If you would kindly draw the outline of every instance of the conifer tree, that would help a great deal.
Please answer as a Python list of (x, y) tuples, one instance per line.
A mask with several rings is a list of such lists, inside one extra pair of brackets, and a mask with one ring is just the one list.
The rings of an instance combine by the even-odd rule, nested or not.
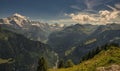
[(74, 65), (74, 64), (70, 58), (69, 61), (68, 59), (65, 65), (66, 68), (71, 67), (75, 66)]
[(41, 57), (38, 62), (38, 64), (37, 71), (48, 71), (47, 61), (46, 61), (44, 57)]
[(64, 68), (64, 61), (62, 60), (60, 60), (58, 64), (58, 68)]

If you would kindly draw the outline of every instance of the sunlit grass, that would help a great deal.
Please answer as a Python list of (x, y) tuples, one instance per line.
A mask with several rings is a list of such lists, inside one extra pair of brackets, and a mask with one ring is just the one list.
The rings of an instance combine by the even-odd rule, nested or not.
[(84, 61), (78, 65), (76, 65), (70, 68), (66, 68), (58, 69), (55, 70), (51, 69), (48, 71), (96, 71), (96, 68), (103, 66), (106, 66), (104, 67), (114, 64), (120, 65), (120, 48), (116, 47), (111, 47), (111, 48), (105, 51), (105, 50), (102, 51), (98, 54), (93, 57), (93, 58), (86, 61)]
[(10, 60), (12, 60), (12, 58), (6, 59), (4, 59), (0, 58), (0, 64), (7, 63), (9, 63)]

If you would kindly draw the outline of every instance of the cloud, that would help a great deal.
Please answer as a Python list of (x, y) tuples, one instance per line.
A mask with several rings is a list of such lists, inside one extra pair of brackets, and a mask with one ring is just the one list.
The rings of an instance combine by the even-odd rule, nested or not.
[(71, 5), (70, 7), (77, 10), (81, 10), (81, 8), (79, 6), (75, 5)]
[(100, 18), (99, 16), (100, 20), (99, 18), (100, 22), (101, 22), (105, 23), (114, 21), (114, 19), (118, 18), (120, 13), (120, 11), (113, 11), (111, 12), (107, 10), (103, 10), (105, 11), (99, 11)]
[(120, 9), (120, 3), (116, 3), (118, 4), (115, 4), (115, 7), (119, 9)]
[(81, 12), (77, 13), (78, 14), (74, 13), (68, 14), (65, 13), (64, 15), (68, 17), (70, 17), (65, 19), (51, 20), (48, 22), (53, 23), (68, 24), (72, 24), (76, 23), (85, 24), (94, 24), (95, 25), (104, 24), (102, 25), (110, 23), (116, 23), (114, 22), (119, 23), (120, 23), (120, 10), (118, 10), (115, 8), (111, 6), (107, 5), (105, 6), (109, 7), (112, 11), (106, 10), (100, 10), (99, 12), (95, 13), (83, 12), (85, 11)]
[(91, 10), (95, 7), (103, 4), (104, 6), (104, 4), (112, 1), (113, 0), (84, 0), (84, 4), (85, 4), (88, 10)]
[[(96, 6), (95, 1), (91, 0), (92, 1), (86, 0), (84, 2), (87, 7), (87, 9), (92, 9), (94, 6), (95, 4)], [(97, 3), (97, 2), (96, 1), (96, 3)]]
[(71, 14), (68, 16), (72, 17), (72, 20), (76, 22), (83, 23), (88, 23), (89, 21), (93, 22), (96, 21), (95, 18), (89, 15), (85, 14), (80, 14), (74, 15), (76, 14)]
[(112, 9), (112, 11), (106, 10), (101, 10), (97, 13), (95, 14), (91, 13), (87, 13), (81, 12), (77, 14), (72, 13), (67, 16), (71, 17), (72, 20), (78, 23), (85, 24), (85, 23), (89, 23), (92, 24), (90, 23), (95, 24), (105, 24), (113, 22), (120, 22), (120, 18), (119, 20), (120, 16), (120, 10), (118, 10), (115, 8), (108, 5), (107, 6)]
[(114, 11), (117, 11), (117, 9), (109, 5), (105, 5)]
[[(52, 20), (47, 21), (52, 24), (56, 23), (63, 24), (74, 24), (75, 23), (74, 20), (70, 19), (69, 17), (68, 19), (64, 19)], [(66, 15), (67, 15), (67, 14), (66, 13)]]

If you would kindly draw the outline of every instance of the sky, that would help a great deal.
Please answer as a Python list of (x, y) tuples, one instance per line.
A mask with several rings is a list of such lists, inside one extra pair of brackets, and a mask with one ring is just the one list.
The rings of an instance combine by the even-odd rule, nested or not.
[(79, 23), (84, 24), (88, 23), (97, 24), (107, 23), (114, 22), (120, 22), (119, 20), (120, 18), (120, 0), (0, 0), (0, 18), (2, 18), (7, 17), (15, 13), (18, 13), (27, 17), (32, 20), (36, 20), (48, 23), (52, 23), (69, 24)]

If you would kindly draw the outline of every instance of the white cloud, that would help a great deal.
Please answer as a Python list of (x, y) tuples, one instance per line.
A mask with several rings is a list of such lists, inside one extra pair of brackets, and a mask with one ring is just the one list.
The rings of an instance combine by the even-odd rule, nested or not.
[(113, 11), (111, 12), (107, 10), (103, 10), (105, 11), (101, 11), (99, 12), (100, 16), (99, 19), (100, 17), (100, 22), (101, 22), (105, 23), (114, 21), (114, 19), (118, 18), (120, 13), (120, 11)]
[(75, 14), (73, 13), (69, 14), (69, 17), (71, 17), (73, 21), (78, 22), (76, 23), (86, 24), (84, 23), (88, 23), (92, 24), (90, 23), (95, 24), (106, 24), (112, 22), (120, 22), (120, 18), (119, 20), (120, 16), (120, 11), (110, 6), (108, 7), (112, 8), (113, 11), (103, 10), (99, 11), (97, 14), (85, 13), (79, 12), (81, 13)]
[(84, 24), (82, 23), (88, 23), (89, 21), (94, 22), (95, 21), (94, 17), (90, 16), (86, 14), (80, 14), (74, 15), (76, 14), (71, 14), (68, 16), (72, 17), (72, 21), (73, 19), (76, 23), (77, 22)]
[[(86, 24), (104, 24), (116, 22), (116, 23), (120, 23), (120, 3), (115, 4), (115, 8), (109, 5), (107, 5), (105, 4), (112, 1), (113, 0), (106, 1), (108, 0), (84, 0), (85, 6), (86, 4), (87, 9), (84, 10), (76, 14), (77, 13), (66, 14), (66, 13), (63, 15), (71, 17), (67, 19), (52, 20), (48, 21), (52, 23), (53, 23), (72, 24), (77, 23), (84, 24), (88, 23)], [(99, 12), (95, 12), (95, 14), (91, 13), (88, 13), (93, 10), (94, 12), (93, 8), (99, 5), (106, 5), (106, 7), (110, 8), (112, 11), (106, 10), (100, 10)], [(76, 5), (71, 5), (70, 7), (74, 9), (81, 10), (80, 7), (79, 7)]]

